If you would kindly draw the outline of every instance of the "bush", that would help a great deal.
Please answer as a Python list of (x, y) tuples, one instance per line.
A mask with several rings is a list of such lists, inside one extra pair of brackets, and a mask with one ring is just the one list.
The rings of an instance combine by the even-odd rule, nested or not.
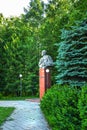
[(79, 92), (81, 90), (77, 90), (77, 89), (73, 87), (73, 88), (66, 86), (62, 86), (54, 85), (51, 89), (47, 91), (47, 92), (41, 101), (41, 108), (47, 119), (49, 124), (51, 125), (52, 129), (53, 130), (80, 130), (81, 126), (81, 120), (79, 114), (78, 105), (77, 107), (78, 102), (78, 98)]
[(80, 117), (82, 121), (81, 124), (81, 130), (87, 130), (87, 86), (83, 86), (85, 87), (82, 87), (81, 95), (79, 97), (78, 108), (80, 113)]

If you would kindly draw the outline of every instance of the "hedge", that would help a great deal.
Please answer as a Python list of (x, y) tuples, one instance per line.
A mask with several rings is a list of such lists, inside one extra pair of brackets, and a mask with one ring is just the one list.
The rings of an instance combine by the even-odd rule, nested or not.
[(41, 101), (41, 103), (40, 105), (43, 112), (45, 116), (48, 121), (49, 124), (52, 128), (52, 130), (82, 130), (86, 130), (87, 128), (87, 94), (87, 88), (86, 86), (81, 88), (81, 90), (74, 87), (65, 86), (55, 85), (50, 89), (49, 89)]

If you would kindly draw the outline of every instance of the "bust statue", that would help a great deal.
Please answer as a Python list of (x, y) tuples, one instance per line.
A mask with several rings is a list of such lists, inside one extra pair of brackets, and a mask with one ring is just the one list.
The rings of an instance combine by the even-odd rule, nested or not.
[(47, 54), (46, 50), (43, 50), (41, 54), (42, 56), (42, 57), (39, 62), (39, 68), (44, 68), (48, 67), (53, 66), (53, 61), (51, 57), (52, 56), (47, 55), (46, 52)]

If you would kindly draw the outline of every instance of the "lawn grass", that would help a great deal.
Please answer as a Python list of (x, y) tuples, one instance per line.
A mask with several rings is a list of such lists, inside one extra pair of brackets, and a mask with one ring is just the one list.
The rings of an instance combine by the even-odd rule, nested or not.
[(6, 121), (7, 117), (9, 117), (11, 115), (15, 108), (13, 107), (0, 107), (0, 124), (1, 126), (3, 122)]
[(24, 100), (29, 99), (33, 98), (32, 99), (36, 98), (40, 98), (38, 97), (33, 96), (21, 97), (12, 97), (8, 96), (6, 97), (2, 96), (4, 97), (0, 98), (0, 100)]

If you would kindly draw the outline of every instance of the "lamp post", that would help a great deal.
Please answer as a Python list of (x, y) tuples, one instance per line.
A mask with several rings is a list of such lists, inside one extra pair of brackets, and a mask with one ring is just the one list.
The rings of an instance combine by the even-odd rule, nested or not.
[(22, 74), (19, 74), (20, 82), (20, 96), (22, 96)]
[(46, 70), (46, 91), (49, 87), (50, 89), (51, 84), (50, 73), (50, 69), (48, 67)]

